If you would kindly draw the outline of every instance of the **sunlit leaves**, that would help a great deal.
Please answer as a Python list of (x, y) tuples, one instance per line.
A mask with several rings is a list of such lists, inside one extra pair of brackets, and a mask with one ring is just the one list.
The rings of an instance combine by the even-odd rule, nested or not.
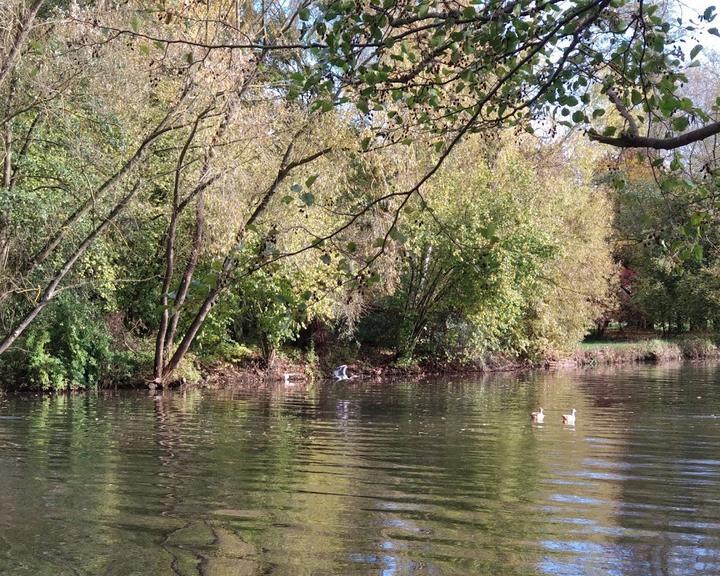
[[(497, 10), (478, 2), (457, 10), (424, 1), (408, 5), (395, 0), (385, 0), (370, 11), (350, 1), (331, 1), (318, 13), (308, 37), (327, 42), (316, 54), (325, 76), (335, 77), (336, 85), (355, 95), (349, 99), (371, 124), (382, 125), (383, 136), (399, 142), (412, 138), (407, 126), (424, 126), (438, 134), (465, 126), (471, 130), (494, 129), (501, 125), (528, 124), (531, 118), (557, 115), (564, 122), (588, 126), (603, 115), (608, 104), (592, 96), (602, 81), (601, 93), (609, 86), (618, 86), (627, 106), (642, 107), (644, 114), (636, 118), (641, 124), (657, 111), (668, 120), (667, 130), (678, 130), (683, 121), (672, 122), (679, 109), (705, 121), (702, 111), (685, 105), (678, 96), (684, 83), (682, 34), (695, 23), (669, 18), (654, 5), (635, 5), (625, 1), (535, 5), (525, 0)], [(703, 47), (697, 42), (689, 51), (689, 61), (696, 61)], [(699, 19), (708, 23), (715, 18), (715, 8), (710, 6)], [(603, 38), (601, 48), (593, 39), (599, 35)]]

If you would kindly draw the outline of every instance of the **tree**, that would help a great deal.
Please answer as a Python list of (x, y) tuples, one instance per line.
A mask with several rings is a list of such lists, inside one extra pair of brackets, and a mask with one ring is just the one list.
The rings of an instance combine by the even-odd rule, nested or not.
[(397, 285), (360, 326), (361, 337), (368, 342), (393, 346), (399, 357), (410, 358), (414, 356), (474, 361), (493, 354), (548, 357), (569, 350), (587, 332), (608, 294), (608, 283), (615, 270), (607, 243), (612, 215), (606, 189), (592, 184), (593, 155), (582, 147), (546, 145), (531, 136), (517, 142), (507, 133), (491, 143), (471, 136), (400, 219), (397, 232), (403, 239)]
[[(623, 0), (596, 0), (571, 3), (519, 1), (481, 5), (385, 2), (364, 4), (337, 1), (247, 4), (223, 0), (216, 3), (177, 5), (150, 1), (83, 8), (73, 6), (43, 13), (41, 2), (13, 2), (2, 30), (0, 88), (4, 104), (2, 223), (0, 238), (0, 300), (15, 303), (3, 319), (5, 333), (0, 352), (6, 351), (53, 299), (87, 253), (137, 203), (149, 206), (160, 223), (163, 265), (160, 274), (154, 379), (167, 382), (191, 346), (216, 303), (238, 282), (280, 261), (315, 251), (342, 271), (344, 281), (362, 288), (372, 277), (373, 269), (397, 243), (402, 211), (419, 199), (467, 135), (492, 133), (505, 126), (532, 132), (543, 119), (555, 122), (552, 129), (603, 122), (602, 100), (610, 104), (624, 127), (589, 132), (592, 139), (615, 145), (672, 148), (718, 131), (710, 113), (681, 92), (687, 60), (697, 61), (700, 48), (685, 49), (695, 30), (712, 22), (715, 10), (707, 9), (698, 22), (676, 22), (672, 11)], [(313, 168), (329, 158), (346, 168), (353, 162), (370, 165), (374, 154), (402, 157), (401, 149), (415, 141), (434, 147), (434, 157), (414, 179), (396, 177), (370, 193), (337, 195), (331, 200), (347, 207), (292, 238), (273, 239), (289, 205), (309, 212), (315, 203)], [(209, 253), (207, 206), (232, 186), (242, 207), (218, 251)], [(247, 180), (234, 162), (249, 150), (263, 160), (263, 177)], [(321, 132), (333, 122), (345, 126), (342, 144)], [(22, 232), (20, 222), (40, 227), (37, 234)], [(39, 189), (54, 191), (45, 207)], [(273, 115), (253, 125), (254, 114)], [(335, 210), (325, 204), (317, 212)]]
[[(18, 304), (6, 334), (0, 341), (0, 354), (5, 352), (57, 295), (61, 284), (79, 261), (143, 188), (145, 164), (155, 145), (166, 135), (182, 125), (182, 111), (191, 96), (187, 83), (175, 78), (158, 87), (152, 80), (153, 72), (132, 54), (133, 47), (110, 45), (104, 36), (85, 27), (72, 25), (58, 29), (44, 42), (37, 40), (28, 47), (29, 25), (37, 15), (39, 3), (34, 3), (18, 18), (17, 31), (7, 56), (9, 82), (4, 85), (4, 136), (3, 237), (0, 246), (3, 258), (1, 303), (13, 297)], [(113, 58), (123, 57), (125, 75), (111, 75)], [(23, 219), (36, 224), (40, 215), (45, 215), (41, 234), (31, 226), (24, 231)], [(52, 190), (50, 200), (38, 192)], [(143, 95), (147, 98), (130, 99), (130, 94)], [(45, 21), (43, 26), (50, 27), (53, 22)], [(32, 292), (38, 295), (34, 298), (26, 298)], [(122, 95), (135, 105), (124, 102)], [(21, 237), (8, 237), (15, 232)]]

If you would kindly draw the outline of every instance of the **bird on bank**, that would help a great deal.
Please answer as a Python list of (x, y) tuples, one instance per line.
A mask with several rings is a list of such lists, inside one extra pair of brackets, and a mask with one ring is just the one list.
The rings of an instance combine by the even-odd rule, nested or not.
[(300, 375), (296, 373), (285, 373), (283, 374), (284, 380), (284, 385), (287, 386), (292, 386), (295, 384), (291, 380), (292, 377), (295, 377)]
[(562, 415), (562, 419), (563, 423), (569, 425), (573, 425), (575, 424), (576, 416), (576, 410), (574, 407), (571, 414), (564, 414)]
[(544, 411), (542, 407), (541, 407), (536, 411), (531, 412), (530, 417), (533, 422), (539, 423), (543, 423), (544, 421)]
[(351, 377), (347, 375), (347, 365), (340, 365), (333, 369), (333, 376), (337, 381), (350, 379)]

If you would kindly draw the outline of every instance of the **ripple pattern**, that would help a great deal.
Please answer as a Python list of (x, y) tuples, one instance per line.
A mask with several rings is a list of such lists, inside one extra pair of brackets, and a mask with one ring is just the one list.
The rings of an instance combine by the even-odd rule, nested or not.
[[(565, 575), (682, 576), (720, 573), (720, 391), (717, 365), (693, 365), (496, 376), (476, 380), (379, 383), (358, 381), (301, 386), (165, 393), (158, 396), (134, 392), (25, 399), (13, 397), (0, 398), (0, 575), (326, 575), (349, 574), (408, 575)], [(563, 426), (560, 415), (575, 406), (579, 412), (576, 427)], [(531, 425), (527, 414), (539, 406), (546, 408), (545, 424)]]

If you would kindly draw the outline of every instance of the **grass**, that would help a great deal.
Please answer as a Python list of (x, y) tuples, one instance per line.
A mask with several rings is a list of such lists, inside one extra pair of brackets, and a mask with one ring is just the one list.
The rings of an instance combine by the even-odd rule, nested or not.
[(670, 339), (653, 339), (633, 341), (614, 341), (581, 343), (571, 358), (580, 366), (607, 364), (634, 363), (659, 363), (684, 360), (694, 360), (714, 358), (720, 356), (720, 351), (713, 341), (705, 337), (697, 336), (689, 336)]

